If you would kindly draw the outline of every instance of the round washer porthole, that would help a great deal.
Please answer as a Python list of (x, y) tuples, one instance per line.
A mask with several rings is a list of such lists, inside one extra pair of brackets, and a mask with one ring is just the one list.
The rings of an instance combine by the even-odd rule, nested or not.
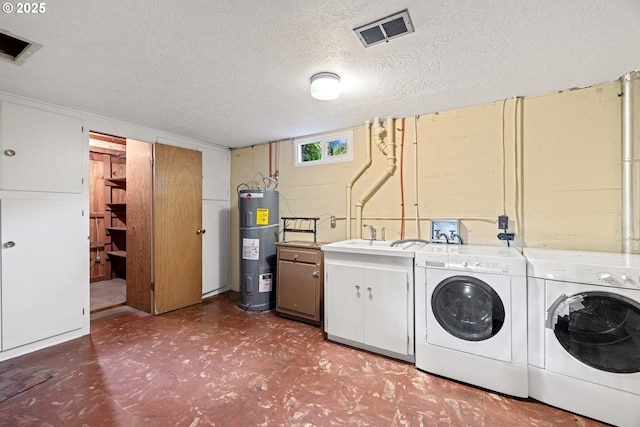
[(591, 367), (602, 371), (614, 373), (636, 373), (640, 371), (640, 303), (624, 296), (608, 292), (587, 292), (566, 298), (573, 299), (580, 297), (579, 305), (572, 306), (568, 313), (553, 312), (556, 322), (553, 330), (558, 341), (566, 351), (579, 361)]
[(431, 303), (432, 312), (442, 328), (455, 337), (468, 341), (481, 341), (491, 338), (499, 332), (504, 324), (505, 318), (505, 308), (500, 297), (493, 288), (481, 280), (467, 276), (455, 276), (446, 279), (437, 285), (432, 294)]

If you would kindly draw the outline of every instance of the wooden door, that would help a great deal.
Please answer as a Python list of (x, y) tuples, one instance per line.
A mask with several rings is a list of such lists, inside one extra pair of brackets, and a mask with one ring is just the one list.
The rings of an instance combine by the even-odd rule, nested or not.
[(126, 301), (129, 306), (151, 313), (152, 309), (152, 199), (153, 182), (152, 165), (153, 144), (127, 138), (126, 147), (126, 178), (127, 182), (126, 199), (126, 236), (127, 240), (126, 263)]
[(199, 303), (202, 299), (202, 152), (156, 143), (154, 147), (153, 192), (153, 264), (154, 300), (153, 313), (158, 314)]

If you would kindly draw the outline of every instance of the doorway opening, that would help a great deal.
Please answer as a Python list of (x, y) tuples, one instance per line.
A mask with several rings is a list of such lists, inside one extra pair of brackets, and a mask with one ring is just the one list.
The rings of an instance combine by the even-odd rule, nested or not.
[(102, 312), (109, 311), (110, 313), (124, 311), (129, 308), (126, 305), (126, 212), (125, 208), (126, 186), (126, 138), (90, 131), (89, 165), (90, 193), (90, 283), (91, 319), (100, 318)]

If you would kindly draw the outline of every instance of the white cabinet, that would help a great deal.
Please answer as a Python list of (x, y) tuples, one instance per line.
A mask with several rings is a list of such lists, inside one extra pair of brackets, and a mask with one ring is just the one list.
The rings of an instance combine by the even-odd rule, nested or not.
[(207, 297), (212, 296), (230, 289), (229, 274), (229, 227), (230, 221), (229, 202), (203, 200), (202, 204), (203, 212), (202, 216), (203, 228), (206, 232), (202, 236), (202, 291), (203, 297)]
[(1, 268), (1, 313), (2, 351), (10, 350), (20, 346), (82, 328), (84, 315), (82, 298), (87, 284), (86, 275), (82, 268), (85, 264), (87, 249), (87, 234), (82, 219), (82, 204), (80, 200), (1, 199), (0, 206)]
[(202, 217), (203, 229), (207, 231), (202, 237), (202, 255), (203, 259), (202, 266), (202, 291), (203, 297), (210, 297), (230, 289), (229, 247), (230, 241), (230, 206), (229, 202), (230, 172), (230, 158), (228, 149), (210, 147), (197, 147), (202, 153), (202, 173), (203, 177), (202, 198), (203, 213)]
[(228, 150), (219, 148), (210, 148), (198, 147), (198, 150), (202, 152), (202, 157), (203, 191), (202, 198), (205, 200), (229, 200), (230, 176), (230, 158)]
[(0, 190), (78, 193), (82, 192), (82, 124), (79, 119), (55, 113), (6, 102), (1, 102), (0, 161)]
[(325, 329), (329, 339), (405, 360), (413, 361), (413, 270), (411, 258), (373, 257), (368, 258), (325, 252)]

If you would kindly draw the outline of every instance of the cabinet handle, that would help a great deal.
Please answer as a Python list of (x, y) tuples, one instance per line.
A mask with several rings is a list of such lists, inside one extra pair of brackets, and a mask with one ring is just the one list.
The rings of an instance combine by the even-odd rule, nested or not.
[(13, 248), (15, 246), (15, 242), (11, 241), (10, 241), (4, 244), (5, 249), (6, 248)]
[(196, 234), (200, 235), (201, 234), (205, 234), (206, 232), (206, 230), (204, 229), (200, 230), (202, 229), (197, 229), (196, 232)]
[(4, 154), (9, 157), (11, 157), (15, 156), (16, 152), (15, 151), (11, 149), (8, 149), (4, 151)]

